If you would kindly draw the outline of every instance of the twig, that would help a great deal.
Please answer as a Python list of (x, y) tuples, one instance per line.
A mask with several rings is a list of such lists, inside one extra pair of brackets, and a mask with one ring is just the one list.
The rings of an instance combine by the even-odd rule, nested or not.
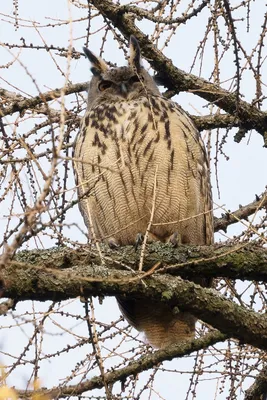
[(104, 368), (103, 359), (102, 361), (101, 351), (98, 339), (98, 337), (95, 324), (94, 307), (93, 305), (92, 298), (90, 298), (90, 305), (92, 314), (92, 318), (91, 319), (89, 314), (88, 299), (85, 303), (85, 312), (87, 325), (89, 333), (95, 355), (96, 360), (98, 365), (105, 390), (107, 400), (112, 400), (112, 396), (109, 389), (108, 384), (106, 380), (106, 376)]
[(172, 18), (165, 18), (153, 15), (154, 14), (149, 11), (147, 11), (138, 7), (134, 6), (125, 5), (120, 7), (120, 14), (131, 13), (135, 15), (137, 17), (144, 18), (148, 20), (156, 23), (169, 24), (174, 24), (178, 23), (181, 24), (185, 23), (190, 19), (195, 16), (197, 16), (202, 9), (211, 1), (209, 0), (204, 0), (198, 7), (192, 10), (192, 12), (182, 17)]
[(154, 179), (153, 191), (152, 206), (152, 207), (150, 215), (150, 219), (145, 233), (144, 238), (141, 249), (140, 259), (139, 266), (139, 271), (142, 271), (144, 260), (145, 251), (149, 234), (150, 234), (150, 229), (153, 221), (155, 209), (156, 198), (157, 182), (157, 178), (158, 166), (157, 164)]
[(250, 203), (245, 206), (239, 206), (241, 207), (237, 210), (230, 212), (230, 211), (221, 218), (217, 218), (215, 219), (214, 228), (215, 231), (223, 230), (226, 234), (227, 228), (227, 227), (235, 223), (239, 222), (243, 219), (247, 220), (249, 216), (254, 214), (257, 210), (267, 207), (267, 196), (265, 192), (261, 197), (260, 199), (256, 199), (256, 200)]

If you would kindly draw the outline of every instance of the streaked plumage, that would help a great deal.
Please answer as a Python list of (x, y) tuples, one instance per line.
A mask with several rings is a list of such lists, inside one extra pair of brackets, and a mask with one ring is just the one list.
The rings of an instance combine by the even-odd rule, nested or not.
[[(139, 46), (135, 38), (131, 38), (129, 66), (109, 69), (102, 59), (98, 58), (86, 49), (86, 53), (93, 66), (92, 71), (94, 75), (90, 83), (88, 98), (88, 107), (82, 122), (81, 129), (76, 141), (74, 153), (74, 164), (80, 201), (80, 208), (92, 240), (106, 241), (112, 245), (121, 245), (134, 244), (138, 233), (145, 234), (153, 211), (153, 219), (149, 234), (150, 240), (158, 240), (165, 242), (178, 235), (180, 243), (204, 245), (213, 243), (212, 205), (208, 163), (204, 146), (199, 134), (193, 123), (177, 104), (163, 97), (147, 71), (141, 67)], [(135, 299), (127, 300), (118, 298), (121, 310), (130, 323), (139, 330), (145, 332), (150, 343), (156, 347), (161, 347), (194, 336), (195, 318), (186, 312), (173, 315), (172, 310), (163, 305)]]

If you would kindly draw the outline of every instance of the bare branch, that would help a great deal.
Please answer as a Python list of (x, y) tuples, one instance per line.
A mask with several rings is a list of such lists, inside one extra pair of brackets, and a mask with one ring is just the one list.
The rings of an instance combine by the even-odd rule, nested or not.
[(204, 0), (201, 4), (190, 13), (182, 17), (172, 18), (164, 18), (156, 16), (151, 12), (135, 6), (131, 6), (127, 5), (121, 6), (120, 11), (122, 13), (132, 13), (138, 17), (143, 18), (145, 18), (150, 21), (158, 23), (169, 24), (174, 24), (178, 23), (181, 24), (185, 23), (190, 19), (193, 17), (198, 15), (209, 2), (211, 0)]
[[(57, 89), (43, 93), (40, 93), (38, 96), (30, 98), (23, 98), (23, 96), (20, 96), (12, 102), (10, 106), (0, 108), (0, 115), (1, 117), (18, 112), (22, 113), (26, 110), (30, 109), (34, 109), (35, 107), (39, 105), (61, 97), (63, 88)], [(88, 82), (73, 84), (64, 87), (64, 95), (80, 92), (86, 90), (88, 87)], [(1, 89), (0, 93), (5, 99), (5, 96), (8, 100), (11, 98), (10, 93), (12, 93), (5, 90), (6, 89)]]
[(258, 400), (260, 399), (264, 400), (266, 399), (267, 387), (267, 369), (266, 366), (256, 378), (254, 383), (252, 384), (250, 388), (246, 390), (244, 400)]
[(243, 219), (247, 220), (249, 216), (254, 214), (257, 211), (263, 208), (267, 208), (267, 195), (263, 193), (263, 196), (250, 203), (245, 206), (240, 206), (239, 209), (228, 213), (221, 218), (216, 218), (214, 224), (214, 230), (217, 231), (222, 230), (226, 232), (228, 226), (238, 222)]
[(191, 115), (190, 113), (190, 118), (192, 118), (196, 126), (200, 132), (204, 130), (216, 129), (217, 128), (222, 128), (237, 127), (242, 125), (242, 121), (240, 121), (237, 117), (227, 114), (217, 114), (211, 115), (199, 116)]
[[(186, 343), (175, 345), (165, 349), (156, 351), (153, 353), (146, 354), (135, 361), (131, 362), (125, 367), (109, 372), (105, 374), (105, 381), (108, 385), (119, 381), (123, 381), (128, 377), (132, 375), (136, 375), (141, 372), (152, 368), (159, 363), (168, 360), (178, 357), (182, 357), (191, 353), (215, 344), (220, 341), (224, 341), (227, 337), (221, 333), (216, 331), (217, 332), (211, 332), (198, 339), (191, 340)], [(68, 386), (64, 388), (41, 389), (34, 392), (30, 390), (26, 391), (18, 391), (20, 398), (32, 398), (33, 395), (40, 395), (47, 396), (50, 398), (61, 398), (78, 395), (90, 390), (102, 388), (104, 384), (101, 376), (96, 376), (87, 380), (86, 380), (78, 385)]]

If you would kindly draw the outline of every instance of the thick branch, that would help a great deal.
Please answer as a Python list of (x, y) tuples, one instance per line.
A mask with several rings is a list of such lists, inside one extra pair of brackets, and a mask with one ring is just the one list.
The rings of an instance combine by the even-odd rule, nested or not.
[[(163, 272), (167, 272), (173, 275), (178, 275), (185, 279), (192, 279), (197, 276), (203, 277), (223, 277), (233, 279), (250, 280), (254, 280), (267, 282), (267, 249), (253, 245), (246, 244), (234, 246), (217, 245), (211, 246), (184, 246), (180, 245), (176, 249), (167, 244), (156, 242), (147, 246), (146, 251), (144, 265), (144, 270), (148, 271), (158, 262), (162, 263), (160, 267)], [(41, 269), (46, 268), (52, 268), (66, 271), (70, 268), (77, 268), (89, 265), (96, 265), (101, 266), (101, 261), (98, 255), (95, 251), (85, 247), (84, 249), (74, 250), (63, 248), (48, 250), (24, 251), (17, 254), (14, 262), (10, 265), (6, 271), (12, 271), (12, 268), (16, 269), (16, 260), (25, 268), (36, 267)], [(133, 246), (127, 246), (115, 251), (105, 247), (103, 251), (106, 266), (110, 269), (121, 270), (127, 266), (134, 270), (138, 267), (140, 259), (140, 254), (134, 250)], [(32, 295), (30, 290), (27, 296), (27, 288), (23, 287), (26, 297)], [(15, 286), (15, 291), (20, 289)]]
[[(4, 295), (17, 300), (34, 299), (41, 300), (62, 300), (79, 296), (96, 296), (100, 295), (109, 296), (122, 296), (134, 298), (148, 298), (157, 302), (165, 302), (172, 306), (178, 306), (181, 310), (190, 312), (200, 319), (210, 324), (222, 332), (241, 341), (263, 349), (267, 349), (267, 321), (266, 317), (245, 308), (237, 305), (231, 301), (227, 300), (211, 289), (205, 289), (193, 283), (168, 274), (164, 275), (157, 274), (150, 277), (139, 276), (135, 273), (98, 266), (94, 261), (98, 259), (97, 255), (88, 254), (87, 259), (83, 258), (83, 264), (61, 270), (54, 268), (46, 268), (45, 265), (53, 266), (51, 254), (43, 252), (39, 260), (39, 266), (33, 266), (22, 263), (13, 262), (1, 271), (1, 276), (4, 283)], [(120, 259), (116, 262), (125, 264), (125, 256), (128, 248), (123, 248), (120, 254)], [(161, 246), (163, 251), (157, 257), (169, 258), (167, 246)], [(255, 250), (257, 260), (257, 255), (265, 259), (265, 271), (266, 269), (266, 252), (262, 248), (259, 252)], [(65, 256), (65, 267), (71, 265), (70, 259)], [(226, 265), (219, 259), (219, 269), (223, 263), (222, 272)], [(77, 252), (76, 260), (82, 257)], [(246, 256), (242, 260), (246, 267)], [(110, 259), (106, 259), (107, 265)]]
[(63, 88), (57, 89), (43, 93), (41, 93), (37, 96), (30, 98), (25, 98), (19, 95), (14, 94), (13, 99), (10, 95), (11, 92), (5, 90), (0, 88), (0, 95), (7, 99), (7, 101), (13, 100), (9, 106), (1, 107), (0, 110), (0, 117), (1, 117), (18, 112), (23, 112), (29, 109), (33, 109), (41, 104), (48, 102), (57, 98), (61, 98), (62, 94), (67, 95), (74, 93), (76, 93), (87, 90), (88, 86), (88, 81), (83, 83), (73, 84), (67, 86)]
[[(176, 357), (182, 357), (191, 353), (207, 347), (221, 341), (225, 340), (227, 337), (219, 332), (212, 332), (202, 337), (188, 342), (184, 344), (178, 344), (174, 346), (148, 354), (148, 353), (138, 359), (138, 360), (130, 362), (129, 365), (120, 369), (114, 370), (105, 374), (105, 381), (108, 385), (119, 381), (125, 381), (126, 378), (152, 368), (159, 363), (167, 360), (171, 360)], [(87, 380), (86, 380), (78, 385), (72, 385), (59, 389), (59, 387), (47, 390), (44, 389), (33, 392), (34, 391), (18, 391), (20, 398), (32, 398), (33, 394), (37, 394), (46, 395), (50, 398), (61, 398), (80, 395), (87, 391), (95, 389), (99, 389), (103, 387), (103, 380), (101, 376), (96, 376)]]
[[(256, 378), (255, 381), (250, 388), (246, 390), (244, 400), (264, 400), (266, 399), (267, 389), (267, 369), (265, 366), (263, 369)], [(266, 395), (265, 396), (265, 397), (262, 396)]]

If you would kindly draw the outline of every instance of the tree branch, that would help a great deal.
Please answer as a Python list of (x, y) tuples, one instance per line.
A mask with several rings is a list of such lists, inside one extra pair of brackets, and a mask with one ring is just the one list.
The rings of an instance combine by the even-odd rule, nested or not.
[(242, 219), (247, 220), (249, 216), (260, 210), (260, 209), (267, 208), (267, 194), (264, 192), (261, 196), (257, 196), (256, 200), (250, 203), (245, 206), (240, 206), (239, 209), (232, 212), (229, 212), (226, 214), (221, 218), (215, 218), (214, 225), (214, 230), (217, 231), (222, 230), (226, 232), (228, 226), (241, 221)]
[[(152, 277), (143, 274), (110, 268), (109, 264), (116, 265), (127, 265), (131, 267), (137, 265), (135, 259), (137, 255), (131, 259), (127, 252), (135, 252), (129, 247), (125, 247), (119, 252), (112, 251), (112, 259), (108, 253), (105, 259), (106, 267), (99, 266), (100, 262), (98, 255), (90, 251), (82, 253), (73, 250), (68, 253), (63, 249), (59, 255), (56, 251), (29, 252), (24, 252), (18, 256), (27, 261), (23, 263), (16, 261), (12, 262), (1, 271), (5, 297), (10, 297), (17, 301), (29, 299), (42, 301), (47, 300), (63, 300), (81, 295), (86, 296), (122, 296), (134, 298), (148, 298), (156, 302), (165, 302), (174, 307), (178, 306), (182, 311), (188, 311), (227, 335), (241, 341), (263, 349), (267, 349), (267, 322), (266, 317), (240, 306), (224, 298), (213, 289), (205, 289), (193, 283), (168, 274), (157, 274)], [(203, 271), (209, 263), (218, 261), (217, 272), (224, 276), (223, 271), (228, 275), (228, 265), (231, 271), (231, 263), (224, 262), (227, 258), (238, 254), (234, 268), (242, 271), (245, 278), (244, 269), (250, 276), (255, 266), (259, 269), (258, 273), (266, 276), (267, 271), (267, 251), (263, 249), (256, 249), (251, 246), (248, 250), (231, 248), (226, 255), (226, 259), (216, 254), (210, 260), (199, 259), (191, 264), (203, 264)], [(154, 258), (158, 253), (157, 260), (168, 259), (170, 263), (177, 262), (177, 252), (174, 260), (174, 252), (169, 250), (168, 246), (155, 243), (151, 246), (152, 252), (146, 257), (146, 261), (154, 252)], [(172, 273), (183, 273), (188, 266), (182, 266), (182, 263), (172, 267)], [(66, 269), (56, 269), (60, 265)], [(194, 277), (198, 276), (195, 269)], [(198, 248), (192, 248), (193, 253)], [(263, 268), (258, 268), (261, 263)], [(210, 275), (214, 276), (211, 270)], [(209, 251), (206, 246), (205, 251)], [(62, 266), (62, 256), (64, 261)]]
[[(267, 368), (265, 367), (259, 374), (256, 378), (254, 383), (252, 384), (250, 388), (246, 390), (244, 400), (264, 400), (266, 399), (267, 387)], [(265, 397), (262, 396), (266, 395), (265, 396)]]
[[(57, 89), (43, 93), (41, 93), (37, 96), (30, 98), (26, 98), (22, 96), (14, 94), (16, 96), (15, 99), (10, 95), (12, 92), (7, 91), (4, 89), (0, 88), (0, 96), (3, 96), (8, 101), (13, 100), (9, 106), (3, 107), (3, 105), (0, 109), (0, 118), (10, 114), (17, 112), (21, 113), (29, 109), (33, 109), (41, 104), (54, 100), (61, 97), (63, 88)], [(79, 92), (84, 91), (88, 89), (88, 81), (83, 83), (73, 84), (69, 85), (64, 88), (64, 95), (66, 95)]]
[[(146, 247), (144, 266), (144, 271), (148, 271), (156, 264), (160, 261), (161, 267), (161, 272), (167, 272), (173, 275), (178, 275), (185, 279), (192, 279), (197, 276), (214, 278), (221, 277), (244, 280), (254, 280), (267, 282), (267, 249), (251, 244), (241, 244), (234, 246), (230, 245), (198, 246), (189, 246), (181, 245), (177, 248), (173, 248), (168, 244), (163, 244), (158, 242), (154, 242)], [(34, 276), (36, 272), (36, 268), (42, 270), (47, 268), (51, 268), (67, 272), (84, 267), (91, 265), (101, 266), (101, 261), (97, 253), (90, 246), (76, 250), (65, 248), (59, 248), (44, 250), (20, 251), (5, 271), (0, 271), (0, 275), (4, 280), (7, 273), (8, 280), (14, 268), (16, 274), (22, 273), (23, 280), (25, 279), (24, 268), (32, 269)], [(127, 265), (133, 272), (139, 264), (140, 256), (139, 252), (135, 252), (133, 246), (126, 246), (117, 250), (104, 247), (102, 249), (106, 267), (110, 270), (125, 270)], [(31, 298), (35, 289), (28, 286), (21, 285), (23, 290), (21, 297)], [(15, 288), (10, 287), (9, 291), (12, 290), (13, 294), (9, 293), (7, 297), (15, 297), (16, 291), (21, 292), (20, 286), (16, 279), (12, 279)], [(41, 293), (38, 291), (39, 300), (45, 300), (50, 299), (50, 295), (43, 299)]]
[[(168, 360), (178, 357), (182, 357), (191, 353), (215, 344), (226, 339), (226, 336), (219, 332), (211, 332), (198, 339), (191, 340), (186, 343), (175, 345), (165, 349), (156, 351), (152, 353), (146, 354), (135, 361), (130, 362), (127, 366), (120, 369), (114, 370), (105, 374), (105, 383), (110, 384), (120, 381), (125, 381), (126, 378), (132, 375), (136, 375), (141, 372), (152, 368), (159, 363)], [(80, 395), (88, 390), (99, 389), (103, 387), (103, 380), (101, 376), (96, 376), (87, 380), (86, 380), (78, 385), (72, 385), (61, 388), (57, 387), (50, 389), (41, 389), (37, 391), (18, 391), (19, 397), (24, 398), (32, 398), (33, 395), (40, 395), (47, 396), (50, 398), (61, 398)]]
[(242, 121), (235, 116), (234, 116), (227, 114), (220, 114), (208, 115), (198, 116), (192, 115), (188, 113), (189, 117), (193, 120), (197, 128), (200, 132), (204, 130), (209, 130), (219, 128), (229, 128), (242, 126)]
[(145, 18), (150, 21), (157, 23), (170, 24), (183, 24), (193, 17), (198, 15), (201, 10), (208, 4), (210, 0), (204, 0), (201, 4), (190, 13), (182, 17), (172, 18), (167, 18), (156, 16), (152, 13), (148, 11), (136, 6), (124, 5), (120, 7), (121, 12), (126, 13), (131, 13), (139, 17), (140, 18)]

